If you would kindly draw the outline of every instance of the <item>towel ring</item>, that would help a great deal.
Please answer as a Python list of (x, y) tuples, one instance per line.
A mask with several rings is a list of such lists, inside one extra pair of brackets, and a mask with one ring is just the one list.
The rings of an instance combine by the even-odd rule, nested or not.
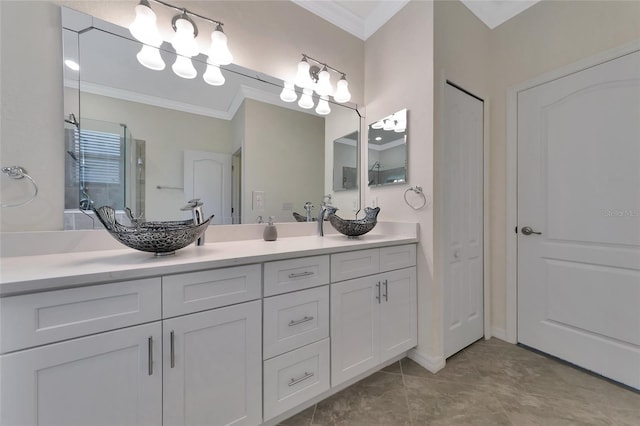
[[(418, 210), (426, 206), (429, 201), (429, 197), (425, 195), (423, 191), (421, 186), (416, 185), (415, 187), (411, 187), (407, 189), (404, 193), (404, 199), (406, 204), (410, 207), (415, 210)], [(415, 206), (410, 203), (407, 198), (407, 194), (409, 191), (413, 191), (413, 192), (422, 196), (423, 200), (422, 204), (418, 205), (420, 206)]]
[(20, 166), (11, 166), (7, 167), (4, 167), (0, 170), (4, 173), (9, 177), (13, 179), (20, 179), (25, 178), (29, 179), (32, 184), (34, 189), (33, 193), (29, 199), (25, 201), (19, 203), (11, 204), (1, 204), (0, 207), (4, 208), (7, 207), (16, 207), (23, 206), (33, 201), (36, 197), (38, 193), (38, 187), (34, 179), (26, 173), (26, 170)]

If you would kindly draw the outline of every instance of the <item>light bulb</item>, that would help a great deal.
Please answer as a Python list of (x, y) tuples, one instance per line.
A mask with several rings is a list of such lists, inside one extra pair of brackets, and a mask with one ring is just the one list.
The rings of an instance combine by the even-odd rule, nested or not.
[(401, 133), (406, 131), (406, 121), (398, 120), (396, 120), (395, 125), (393, 130), (397, 133)]
[(297, 95), (295, 92), (294, 87), (294, 83), (290, 82), (284, 82), (284, 86), (282, 91), (280, 95), (281, 100), (285, 102), (295, 102), (297, 99)]
[(320, 115), (328, 115), (331, 111), (330, 107), (328, 103), (328, 96), (321, 96), (316, 109), (316, 113)]
[(384, 122), (383, 120), (379, 120), (379, 121), (373, 123), (371, 126), (372, 129), (382, 129), (384, 126)]
[(295, 85), (302, 88), (312, 88), (314, 83), (311, 78), (309, 72), (310, 68), (309, 64), (304, 57), (303, 60), (298, 63), (297, 76), (296, 74)]
[(321, 96), (328, 96), (333, 94), (333, 88), (330, 81), (330, 75), (325, 65), (322, 71), (318, 72), (318, 81), (315, 88), (316, 93)]
[(212, 32), (211, 37), (211, 44), (208, 56), (210, 61), (216, 64), (221, 65), (227, 65), (232, 63), (233, 57), (228, 47), (227, 41), (227, 37), (222, 30), (221, 25), (217, 25), (219, 26)]
[(150, 69), (155, 70), (162, 70), (165, 68), (165, 64), (161, 56), (158, 48), (151, 46), (147, 45), (143, 45), (141, 50), (136, 56), (140, 64)]
[(133, 22), (129, 26), (129, 31), (135, 38), (143, 43), (148, 44), (155, 47), (159, 47), (162, 43), (162, 39), (157, 28), (156, 21), (157, 20), (156, 15), (150, 7), (147, 0), (143, 0), (135, 7), (136, 16)]
[(391, 119), (385, 119), (384, 122), (383, 130), (388, 131), (390, 131), (394, 129), (395, 125), (394, 121)]
[(209, 84), (215, 86), (221, 86), (225, 84), (225, 79), (221, 72), (220, 67), (211, 64), (207, 64), (206, 70), (203, 76), (204, 81)]
[(190, 58), (178, 55), (176, 58), (176, 60), (172, 66), (174, 73), (180, 77), (187, 79), (192, 79), (196, 77), (197, 73)]
[(304, 87), (303, 92), (303, 93), (298, 103), (300, 107), (305, 109), (309, 109), (313, 108), (314, 104), (312, 97), (313, 89), (305, 88)]
[(195, 56), (200, 52), (194, 36), (194, 26), (189, 20), (183, 17), (179, 17), (175, 22), (175, 30), (176, 32), (171, 42), (172, 45), (178, 54), (183, 56), (190, 57)]
[(351, 95), (348, 89), (348, 83), (344, 76), (337, 82), (337, 87), (334, 95), (333, 96), (334, 100), (339, 103), (343, 103), (347, 102), (351, 99)]

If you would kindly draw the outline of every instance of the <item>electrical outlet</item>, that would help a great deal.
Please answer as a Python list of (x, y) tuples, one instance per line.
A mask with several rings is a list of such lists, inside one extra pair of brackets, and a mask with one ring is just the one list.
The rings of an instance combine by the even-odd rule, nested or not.
[(264, 191), (253, 191), (252, 194), (252, 198), (253, 210), (256, 211), (260, 211), (264, 210), (265, 200), (265, 195)]

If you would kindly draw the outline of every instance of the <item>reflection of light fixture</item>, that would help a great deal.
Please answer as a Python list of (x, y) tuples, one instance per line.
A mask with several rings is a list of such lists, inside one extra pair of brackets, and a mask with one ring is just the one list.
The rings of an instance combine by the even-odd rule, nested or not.
[(221, 72), (220, 67), (212, 64), (208, 64), (205, 72), (203, 76), (204, 81), (209, 84), (215, 86), (220, 86), (225, 83), (225, 79)]
[[(294, 81), (295, 85), (303, 89), (313, 89), (321, 97), (325, 97), (332, 96), (334, 101), (338, 103), (342, 103), (347, 102), (351, 99), (351, 95), (348, 89), (348, 83), (346, 79), (346, 74), (303, 53), (302, 59), (298, 64), (296, 77)], [(333, 71), (341, 75), (341, 79), (338, 81), (335, 93), (331, 82), (329, 71)], [(309, 60), (321, 65), (322, 69), (315, 65), (311, 66)]]
[(375, 138), (376, 141), (381, 141), (382, 139), (382, 137), (378, 136), (376, 137)]
[(280, 98), (285, 102), (294, 102), (297, 100), (297, 96), (294, 89), (294, 83), (290, 82), (284, 82), (284, 86), (282, 91), (280, 95)]
[(64, 61), (64, 64), (70, 69), (74, 71), (79, 71), (80, 68), (78, 63), (72, 60), (68, 59)]
[(159, 48), (147, 45), (143, 45), (142, 49), (140, 51), (136, 56), (140, 64), (150, 69), (155, 70), (163, 70), (165, 67), (165, 63), (160, 55)]
[(384, 123), (383, 120), (380, 120), (374, 123), (370, 126), (374, 129), (382, 129), (384, 127)]
[[(219, 66), (229, 64), (234, 60), (227, 44), (227, 38), (222, 29), (223, 23), (170, 4), (162, 0), (151, 0), (151, 1), (181, 12), (173, 17), (172, 24), (175, 34), (171, 40), (172, 45), (176, 51), (177, 57), (172, 68), (177, 75), (184, 78), (193, 78), (198, 74), (190, 59), (200, 53), (197, 41), (198, 29), (192, 17), (196, 17), (217, 25), (211, 35), (211, 44), (208, 52), (207, 67), (204, 78), (207, 83), (214, 85), (223, 85), (225, 80), (221, 73)], [(157, 17), (149, 5), (149, 0), (141, 0), (136, 7), (136, 17), (129, 27), (131, 34), (145, 45), (137, 55), (138, 61), (146, 67), (155, 70), (163, 70), (165, 66), (158, 48), (162, 45), (163, 41), (156, 24)]]
[(328, 103), (328, 96), (321, 96), (316, 109), (316, 113), (320, 115), (328, 115), (331, 111), (330, 107)]
[(392, 118), (384, 120), (383, 130), (388, 131), (389, 131), (393, 130), (395, 126), (395, 122)]
[(308, 88), (304, 88), (303, 93), (298, 103), (300, 107), (305, 109), (309, 109), (313, 108), (314, 104), (312, 97), (313, 90)]

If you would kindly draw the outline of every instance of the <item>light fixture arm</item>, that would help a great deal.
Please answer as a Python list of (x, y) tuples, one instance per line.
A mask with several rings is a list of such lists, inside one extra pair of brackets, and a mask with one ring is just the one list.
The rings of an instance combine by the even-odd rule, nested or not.
[(188, 11), (186, 9), (182, 9), (182, 14), (175, 15), (172, 19), (172, 28), (176, 31), (177, 31), (176, 22), (177, 20), (182, 19), (186, 20), (186, 21), (190, 22), (193, 27), (193, 36), (195, 39), (198, 35), (198, 28), (196, 24), (188, 15)]
[[(220, 21), (215, 20), (199, 14), (191, 11), (185, 8), (178, 7), (166, 2), (162, 0), (150, 0), (154, 2), (173, 9), (184, 14), (192, 15), (209, 22), (217, 25), (221, 27), (225, 24)], [(195, 29), (195, 24), (194, 27)], [(197, 33), (197, 28), (196, 31)]]
[[(331, 67), (331, 66), (312, 57), (302, 52), (303, 60), (310, 60), (318, 64), (319, 65), (321, 65), (325, 68), (327, 68), (339, 74), (341, 74), (342, 78), (346, 78), (346, 73), (343, 72), (335, 68)], [(152, 0), (155, 1), (157, 0)]]

